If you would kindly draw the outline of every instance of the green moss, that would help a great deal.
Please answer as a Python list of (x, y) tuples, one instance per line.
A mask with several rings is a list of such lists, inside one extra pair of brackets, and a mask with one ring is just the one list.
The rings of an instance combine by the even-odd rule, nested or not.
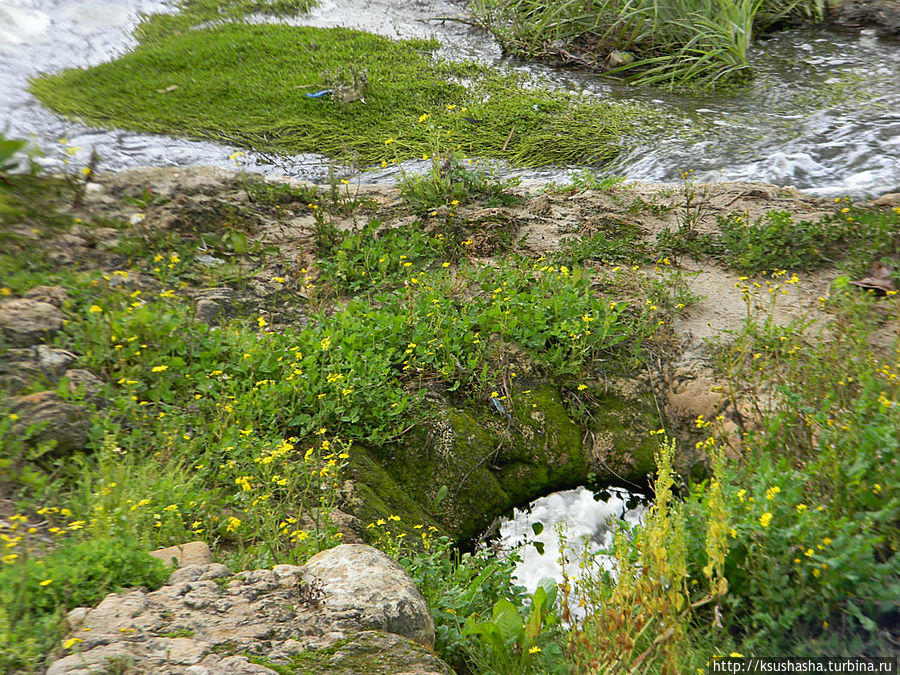
[[(517, 75), (500, 75), (483, 65), (438, 63), (427, 52), (437, 46), (435, 42), (391, 40), (355, 30), (267, 25), (230, 24), (173, 35), (149, 44), (108, 64), (35, 78), (31, 89), (43, 103), (63, 114), (92, 123), (220, 141), (277, 153), (316, 153), (364, 164), (429, 156), (453, 148), (472, 155), (502, 158), (527, 166), (570, 163), (594, 164), (611, 160), (617, 154), (623, 133), (636, 134), (638, 121), (646, 127), (657, 115), (637, 106), (611, 103), (587, 104), (569, 95), (526, 88)], [(339, 105), (327, 98), (311, 98), (306, 95), (348, 80), (352, 72), (364, 72), (368, 79), (364, 100)]]
[[(430, 421), (411, 430), (400, 443), (375, 451), (356, 452), (353, 468), (360, 500), (356, 514), (367, 523), (392, 514), (400, 515), (403, 526), (433, 523), (460, 541), (477, 536), (496, 517), (539, 496), (589, 482), (592, 476), (605, 481), (642, 481), (654, 469), (653, 452), (657, 444), (648, 432), (659, 427), (651, 395), (598, 394), (599, 405), (591, 408), (593, 443), (582, 444), (584, 432), (580, 420), (571, 419), (557, 388), (550, 383), (537, 383), (529, 390), (520, 390), (501, 402), (502, 412), (492, 405), (466, 408), (444, 408)], [(437, 501), (443, 486), (447, 487), (445, 499)]]
[(661, 422), (651, 393), (642, 392), (630, 395), (614, 395), (607, 393), (595, 392), (596, 404), (590, 409), (589, 436), (586, 451), (589, 458), (591, 472), (601, 484), (625, 481), (639, 484), (655, 470), (654, 454), (658, 446), (658, 440), (649, 433), (661, 427)]
[(250, 662), (268, 667), (281, 675), (388, 675), (400, 672), (445, 672), (449, 674), (453, 672), (434, 655), (431, 650), (406, 638), (376, 630), (369, 630), (357, 634), (350, 638), (338, 641), (325, 649), (315, 650), (309, 649), (293, 657), (289, 663), (275, 663), (263, 657), (247, 654)]
[[(354, 478), (356, 502), (354, 506), (354, 513), (363, 523), (367, 524), (394, 514), (402, 514), (404, 525), (418, 524), (437, 525), (437, 521), (423, 507), (423, 502), (411, 495), (397, 478), (388, 469), (393, 463), (376, 460), (372, 451), (356, 443), (351, 455), (350, 474)], [(414, 480), (415, 475), (406, 477), (408, 481)]]

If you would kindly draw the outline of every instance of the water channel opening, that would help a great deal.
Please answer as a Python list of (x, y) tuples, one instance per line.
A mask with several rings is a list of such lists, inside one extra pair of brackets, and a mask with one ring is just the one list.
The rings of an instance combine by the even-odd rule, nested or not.
[(561, 561), (564, 545), (568, 574), (577, 577), (578, 561), (589, 557), (595, 565), (613, 572), (612, 558), (602, 552), (612, 546), (615, 532), (622, 528), (632, 530), (642, 524), (650, 504), (646, 495), (615, 487), (595, 491), (583, 486), (577, 488), (553, 493), (535, 500), (526, 508), (514, 510), (511, 516), (501, 521), (496, 545), (501, 551), (517, 553), (521, 560), (516, 566), (514, 578), (532, 594), (542, 579), (551, 578), (558, 583), (563, 580), (563, 567)]

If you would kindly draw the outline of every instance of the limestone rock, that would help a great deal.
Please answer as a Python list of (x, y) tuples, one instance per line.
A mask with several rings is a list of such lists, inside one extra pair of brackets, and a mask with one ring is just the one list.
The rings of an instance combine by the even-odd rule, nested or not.
[(873, 200), (873, 204), (881, 206), (900, 206), (900, 193), (887, 193)]
[(381, 630), (402, 635), (429, 646), (434, 644), (434, 624), (428, 607), (414, 583), (402, 567), (380, 550), (365, 545), (345, 544), (319, 553), (311, 558), (304, 567), (304, 578), (311, 583), (316, 583), (323, 592), (326, 609), (337, 625)]
[(202, 541), (194, 541), (183, 544), (155, 550), (149, 552), (149, 555), (160, 560), (168, 564), (174, 561), (176, 567), (181, 568), (191, 565), (207, 565), (212, 563), (212, 553), (208, 545)]
[(76, 359), (75, 355), (68, 351), (52, 348), (46, 345), (39, 345), (28, 348), (14, 348), (7, 351), (0, 362), (0, 386), (13, 395), (19, 393), (36, 382), (54, 383), (64, 372), (69, 365)]
[(197, 319), (205, 323), (209, 324), (215, 321), (219, 316), (223, 314), (223, 308), (216, 301), (204, 298), (197, 301), (195, 313)]
[(64, 302), (69, 299), (67, 291), (63, 287), (42, 285), (31, 288), (23, 294), (24, 298), (47, 303), (59, 308), (63, 306)]
[(48, 441), (55, 441), (54, 453), (67, 453), (81, 450), (86, 444), (90, 425), (89, 412), (85, 407), (68, 403), (53, 391), (44, 391), (33, 394), (10, 399), (11, 407), (10, 412), (19, 417), (12, 428), (13, 436), (23, 436), (31, 425), (37, 425), (37, 430), (29, 440), (29, 444), (36, 445)]
[(84, 369), (70, 369), (65, 371), (64, 376), (67, 379), (70, 393), (74, 394), (82, 392), (86, 399), (99, 403), (96, 399), (105, 382), (88, 370)]
[[(68, 614), (69, 637), (81, 640), (50, 667), (47, 675), (72, 675), (104, 671), (111, 659), (142, 675), (229, 675), (273, 673), (275, 665), (286, 665), (295, 655), (304, 654), (304, 673), (452, 675), (452, 670), (431, 652), (429, 646), (434, 635), (429, 610), (406, 572), (382, 552), (360, 545), (344, 545), (317, 555), (306, 566), (280, 565), (271, 570), (255, 570), (233, 574), (221, 564), (188, 565), (173, 572), (167, 585), (153, 592), (137, 589), (107, 596), (94, 608), (76, 608)], [(251, 663), (249, 655), (257, 656), (263, 665)], [(415, 635), (428, 647), (408, 638)], [(373, 623), (382, 626), (382, 630), (371, 630)]]
[(307, 673), (318, 675), (357, 675), (361, 673), (391, 675), (452, 675), (453, 671), (442, 661), (419, 646), (395, 635), (378, 631), (364, 631), (335, 651), (333, 655), (314, 664), (304, 664)]
[(41, 342), (44, 338), (60, 330), (63, 325), (63, 316), (59, 309), (50, 303), (26, 298), (3, 301), (0, 305), (0, 328), (10, 343), (20, 346), (27, 346)]

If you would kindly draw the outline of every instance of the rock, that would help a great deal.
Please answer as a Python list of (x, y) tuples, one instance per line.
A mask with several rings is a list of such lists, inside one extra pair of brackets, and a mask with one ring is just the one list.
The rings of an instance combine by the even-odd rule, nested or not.
[(304, 568), (304, 579), (322, 589), (326, 610), (338, 625), (348, 625), (370, 629), (378, 629), (408, 637), (422, 644), (432, 646), (434, 641), (434, 624), (428, 607), (414, 583), (402, 567), (380, 550), (365, 545), (345, 544), (319, 553), (309, 560)]
[(222, 564), (189, 565), (174, 571), (167, 585), (153, 592), (137, 589), (107, 596), (93, 609), (77, 608), (68, 614), (69, 637), (80, 640), (71, 651), (51, 665), (47, 675), (71, 675), (103, 671), (112, 657), (143, 675), (225, 675), (276, 672), (265, 665), (252, 664), (245, 655), (254, 654), (264, 662), (283, 665), (302, 653), (305, 673), (452, 675), (452, 671), (423, 644), (385, 630), (369, 630), (370, 624), (379, 622), (421, 637), (433, 636), (430, 614), (416, 588), (402, 568), (381, 552), (364, 546), (345, 545), (316, 555), (306, 567), (280, 565), (272, 570), (254, 570), (232, 575)]
[(872, 203), (879, 206), (900, 206), (900, 193), (887, 193), (875, 199)]
[(167, 564), (174, 563), (175, 567), (181, 568), (191, 565), (207, 565), (212, 563), (212, 553), (208, 545), (202, 541), (194, 541), (183, 544), (155, 550), (148, 552), (150, 556), (161, 560)]
[(83, 394), (86, 400), (91, 400), (96, 403), (100, 403), (97, 398), (105, 383), (98, 377), (88, 370), (84, 369), (71, 369), (65, 371), (63, 376), (67, 379), (70, 393), (75, 394)]
[(828, 18), (830, 23), (838, 28), (857, 30), (861, 28), (871, 27), (879, 37), (888, 38), (900, 38), (900, 0), (843, 0)]
[(60, 349), (55, 349), (45, 345), (38, 345), (34, 350), (36, 354), (38, 366), (50, 377), (59, 377), (63, 374), (70, 364), (76, 360), (76, 355), (70, 352)]
[(65, 350), (49, 348), (46, 344), (27, 348), (9, 349), (4, 355), (0, 365), (0, 384), (8, 393), (16, 394), (37, 383), (54, 383), (64, 373), (66, 369), (77, 357), (73, 354)]
[(47, 302), (26, 298), (3, 301), (0, 305), (0, 328), (10, 343), (19, 346), (26, 346), (38, 343), (48, 336), (53, 334), (62, 328), (64, 317), (57, 307)]
[(219, 303), (209, 299), (199, 299), (196, 305), (195, 314), (196, 318), (201, 321), (208, 324), (214, 322), (219, 316), (223, 314), (223, 309)]
[(310, 674), (355, 675), (362, 673), (375, 673), (413, 675), (452, 675), (453, 670), (437, 657), (424, 651), (422, 647), (410, 643), (395, 635), (376, 631), (368, 631), (358, 634), (354, 639), (337, 649), (332, 656), (318, 663), (314, 661), (308, 665), (304, 661), (305, 672)]
[(83, 623), (85, 618), (90, 610), (88, 607), (76, 607), (67, 613), (66, 618), (66, 623), (70, 631), (71, 630), (77, 630)]
[(23, 294), (23, 298), (45, 302), (59, 308), (61, 308), (65, 301), (69, 299), (67, 291), (63, 287), (57, 286), (46, 286), (42, 285), (31, 288)]
[(13, 435), (24, 436), (29, 427), (36, 425), (37, 430), (27, 441), (29, 445), (36, 446), (52, 440), (55, 453), (70, 453), (83, 449), (87, 441), (90, 425), (89, 412), (85, 407), (68, 403), (53, 391), (44, 391), (33, 394), (10, 399), (10, 413), (19, 416), (12, 428)]

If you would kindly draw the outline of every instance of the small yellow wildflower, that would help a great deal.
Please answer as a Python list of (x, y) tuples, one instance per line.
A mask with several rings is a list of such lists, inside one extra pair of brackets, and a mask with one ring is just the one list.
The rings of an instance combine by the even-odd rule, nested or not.
[(168, 369), (168, 365), (158, 365), (160, 366), (156, 366), (151, 369), (152, 372), (162, 372)]
[(772, 519), (773, 515), (769, 512), (766, 512), (760, 516), (759, 520), (761, 527), (768, 527)]

